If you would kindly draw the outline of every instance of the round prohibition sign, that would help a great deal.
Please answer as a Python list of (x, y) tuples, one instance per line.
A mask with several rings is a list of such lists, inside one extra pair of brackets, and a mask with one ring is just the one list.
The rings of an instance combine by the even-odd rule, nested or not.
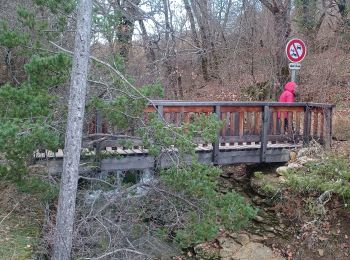
[(302, 40), (298, 39), (293, 39), (289, 41), (286, 46), (286, 54), (288, 58), (291, 62), (300, 62), (305, 58), (306, 54), (306, 46), (304, 42)]

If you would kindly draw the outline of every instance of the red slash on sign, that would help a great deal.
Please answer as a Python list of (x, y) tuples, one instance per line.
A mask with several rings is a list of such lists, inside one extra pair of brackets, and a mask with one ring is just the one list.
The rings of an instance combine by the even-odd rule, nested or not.
[(306, 53), (306, 47), (303, 41), (299, 39), (293, 39), (289, 41), (286, 46), (286, 54), (288, 58), (291, 62), (298, 62), (302, 61), (305, 57)]

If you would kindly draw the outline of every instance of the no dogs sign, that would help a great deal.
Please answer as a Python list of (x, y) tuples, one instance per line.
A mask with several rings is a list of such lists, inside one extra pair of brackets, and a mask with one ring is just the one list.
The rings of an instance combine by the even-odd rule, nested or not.
[(300, 62), (305, 58), (306, 52), (306, 48), (305, 44), (302, 40), (298, 39), (293, 39), (289, 41), (286, 46), (286, 54), (289, 60), (292, 62), (297, 63), (295, 62)]

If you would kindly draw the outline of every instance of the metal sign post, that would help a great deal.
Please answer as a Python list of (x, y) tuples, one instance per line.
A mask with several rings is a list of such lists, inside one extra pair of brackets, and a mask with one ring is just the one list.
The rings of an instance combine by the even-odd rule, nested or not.
[(286, 48), (286, 54), (288, 58), (292, 63), (289, 64), (289, 68), (291, 71), (291, 81), (296, 82), (296, 73), (298, 69), (299, 71), (301, 66), (300, 63), (305, 57), (306, 53), (306, 46), (304, 42), (302, 40), (298, 39), (292, 39), (287, 43)]

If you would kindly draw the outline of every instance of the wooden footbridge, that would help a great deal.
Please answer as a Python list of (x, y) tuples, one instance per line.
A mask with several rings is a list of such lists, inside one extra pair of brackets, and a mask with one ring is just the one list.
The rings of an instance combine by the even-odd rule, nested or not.
[[(290, 151), (308, 145), (310, 141), (314, 140), (322, 144), (327, 148), (331, 147), (332, 125), (332, 113), (333, 105), (328, 104), (308, 103), (249, 102), (205, 102), (183, 101), (154, 101), (144, 110), (145, 114), (154, 112), (168, 123), (177, 126), (184, 123), (189, 123), (194, 115), (203, 114), (215, 114), (220, 120), (224, 121), (223, 126), (218, 133), (216, 142), (209, 144), (198, 141), (196, 151), (199, 161), (203, 163), (219, 165), (242, 163), (285, 162), (289, 160)], [(124, 148), (119, 139), (109, 140), (103, 138), (114, 133), (108, 131), (108, 127), (103, 127), (103, 120), (97, 116), (95, 123), (94, 131), (83, 141), (83, 152), (88, 154), (107, 153), (112, 156), (100, 160), (98, 167), (103, 172), (152, 169), (156, 167), (167, 167), (174, 163), (172, 157), (176, 152), (176, 147), (167, 150), (160, 156), (156, 158), (150, 155), (147, 149), (143, 147), (138, 138), (126, 138), (134, 143), (131, 148)], [(59, 150), (55, 152), (47, 151), (39, 151), (35, 153), (35, 158), (48, 165), (50, 173), (56, 173), (62, 170), (63, 151)], [(81, 171), (88, 171), (92, 168), (82, 159)], [(96, 138), (102, 139), (97, 146)], [(287, 120), (281, 119), (288, 118), (288, 125), (285, 125)]]

